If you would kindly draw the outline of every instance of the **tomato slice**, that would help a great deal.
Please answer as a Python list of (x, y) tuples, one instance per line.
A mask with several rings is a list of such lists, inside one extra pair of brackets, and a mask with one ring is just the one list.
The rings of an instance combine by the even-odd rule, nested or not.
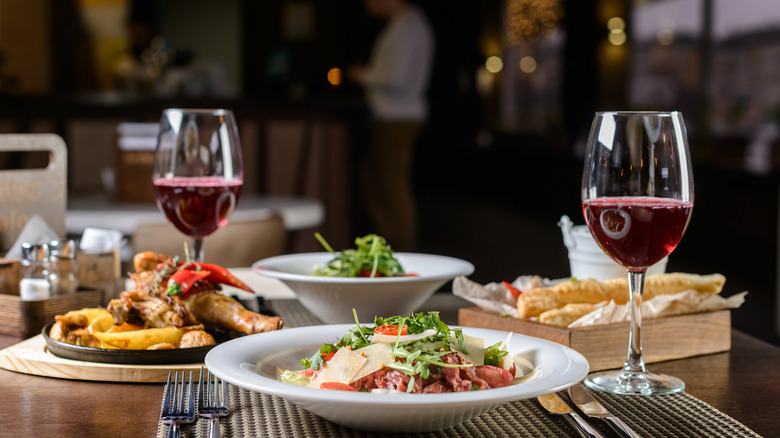
[(384, 276), (382, 274), (378, 272), (372, 277), (372, 270), (370, 269), (363, 269), (358, 272), (357, 276), (360, 277), (368, 277), (372, 278), (382, 277)]
[[(374, 333), (377, 334), (395, 336), (399, 334), (399, 326), (396, 324), (388, 324), (386, 323), (382, 325), (375, 328)], [(401, 330), (401, 335), (407, 335), (408, 326), (405, 324)]]
[(339, 382), (323, 382), (320, 387), (321, 389), (346, 391), (357, 392), (357, 389), (345, 383)]

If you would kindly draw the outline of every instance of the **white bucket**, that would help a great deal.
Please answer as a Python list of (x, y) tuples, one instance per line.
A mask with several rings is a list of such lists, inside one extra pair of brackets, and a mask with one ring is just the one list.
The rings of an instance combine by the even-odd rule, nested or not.
[[(617, 278), (626, 276), (627, 270), (609, 257), (604, 252), (595, 241), (586, 225), (574, 226), (569, 217), (564, 214), (558, 224), (562, 231), (564, 243), (568, 250), (568, 255), (570, 263), (571, 277), (582, 279), (592, 278), (601, 281), (611, 278)], [(648, 275), (665, 273), (668, 256), (646, 270)]]

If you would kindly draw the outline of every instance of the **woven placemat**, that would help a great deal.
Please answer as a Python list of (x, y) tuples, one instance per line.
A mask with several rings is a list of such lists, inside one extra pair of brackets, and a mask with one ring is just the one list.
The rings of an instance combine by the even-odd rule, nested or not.
[[(343, 427), (315, 415), (279, 397), (255, 392), (230, 385), (229, 396), (233, 410), (230, 416), (219, 420), (223, 437), (294, 437), (298, 438), (319, 437), (422, 437), (489, 438), (526, 436), (535, 437), (554, 437), (579, 436), (564, 419), (546, 413), (534, 399), (507, 403), (487, 413), (464, 422), (452, 428), (439, 431), (419, 434), (384, 434), (360, 431)], [(740, 423), (698, 399), (685, 393), (658, 397), (619, 397), (595, 392), (596, 397), (614, 414), (620, 417), (639, 435), (649, 437), (759, 437), (755, 433)], [(207, 437), (208, 424), (207, 419), (200, 419), (196, 423), (184, 425), (182, 429), (184, 437)], [(606, 437), (617, 436), (603, 421), (590, 419), (589, 423), (601, 431)], [(165, 437), (169, 426), (159, 423), (157, 437)]]
[[(231, 415), (220, 420), (222, 436), (229, 437), (392, 437), (423, 437), (488, 438), (525, 436), (540, 437), (554, 437), (579, 436), (564, 419), (549, 414), (534, 400), (524, 400), (505, 404), (489, 412), (446, 430), (421, 434), (381, 434), (348, 429), (317, 416), (279, 397), (255, 392), (230, 385), (229, 397), (233, 408)], [(622, 419), (636, 432), (642, 436), (709, 437), (755, 437), (759, 436), (744, 425), (706, 403), (686, 393), (654, 397), (629, 397), (591, 392), (611, 412)], [(322, 324), (296, 300), (276, 300), (269, 303), (271, 309), (283, 317), (286, 328)], [(464, 305), (450, 294), (435, 294), (420, 310), (435, 309), (440, 311), (445, 322), (455, 325), (458, 308)], [(202, 419), (195, 423), (183, 426), (183, 437), (207, 437), (208, 420)], [(606, 436), (619, 436), (600, 420), (588, 421)], [(165, 437), (169, 426), (158, 423), (157, 437)]]

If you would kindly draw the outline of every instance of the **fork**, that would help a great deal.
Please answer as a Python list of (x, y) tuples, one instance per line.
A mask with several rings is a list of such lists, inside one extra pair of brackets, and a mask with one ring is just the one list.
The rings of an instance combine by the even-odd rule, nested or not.
[[(199, 383), (199, 395), (198, 408), (200, 416), (210, 418), (209, 427), (209, 438), (220, 438), (221, 434), (219, 426), (219, 417), (226, 416), (230, 413), (230, 409), (227, 388), (224, 381), (213, 375), (213, 386), (212, 383), (212, 374), (207, 369), (205, 380), (204, 377), (204, 367), (201, 367)], [(218, 393), (218, 389), (221, 389), (221, 401)], [(204, 380), (206, 386), (204, 391)]]
[(194, 395), (193, 389), (192, 372), (189, 373), (189, 381), (186, 390), (184, 382), (185, 373), (181, 371), (181, 380), (179, 380), (179, 373), (177, 370), (172, 381), (172, 377), (173, 371), (169, 372), (167, 383), (165, 387), (161, 419), (164, 424), (171, 424), (167, 437), (172, 438), (179, 437), (181, 433), (180, 423), (189, 423), (194, 422), (195, 418)]

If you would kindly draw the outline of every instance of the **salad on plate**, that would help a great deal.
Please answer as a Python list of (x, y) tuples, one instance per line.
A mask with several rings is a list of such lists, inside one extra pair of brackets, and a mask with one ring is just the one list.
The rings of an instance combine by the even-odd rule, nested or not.
[(504, 342), (486, 346), (483, 339), (465, 335), (461, 328), (451, 328), (441, 321), (438, 312), (412, 314), (408, 316), (376, 317), (372, 326), (360, 325), (355, 313), (356, 325), (333, 343), (324, 343), (312, 356), (301, 359), (302, 369), (277, 369), (277, 376), (283, 382), (320, 389), (380, 393), (431, 393), (462, 392), (504, 387), (533, 379), (537, 371), (530, 362), (518, 356), (513, 357), (508, 354), (511, 332)]

